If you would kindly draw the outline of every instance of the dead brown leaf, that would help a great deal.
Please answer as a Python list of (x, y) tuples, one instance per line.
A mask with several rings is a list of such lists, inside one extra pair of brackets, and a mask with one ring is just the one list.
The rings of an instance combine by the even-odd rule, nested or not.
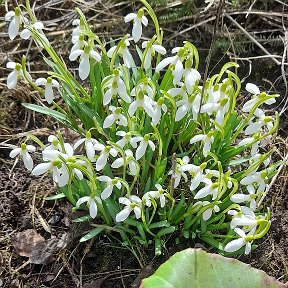
[(39, 235), (35, 229), (28, 229), (26, 230), (18, 233), (14, 235), (11, 239), (12, 244), (18, 255), (23, 256), (30, 257), (31, 254), (35, 246), (39, 243), (43, 242), (45, 240), (40, 234)]
[(64, 233), (61, 238), (57, 238), (55, 237), (48, 240), (46, 240), (37, 244), (32, 251), (30, 257), (29, 255), (29, 260), (31, 264), (48, 264), (54, 261), (55, 260), (55, 256), (59, 251), (64, 249), (71, 241), (72, 239), (71, 234), (67, 233)]

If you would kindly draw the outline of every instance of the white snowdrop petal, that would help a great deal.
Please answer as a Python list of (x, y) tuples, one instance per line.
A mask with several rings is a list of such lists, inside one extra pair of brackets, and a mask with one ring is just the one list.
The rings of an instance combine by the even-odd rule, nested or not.
[(74, 167), (73, 171), (78, 179), (79, 180), (81, 180), (79, 181), (83, 180), (83, 174), (79, 169), (75, 168)]
[(142, 141), (141, 142), (136, 151), (135, 158), (136, 156), (136, 160), (138, 160), (142, 158), (145, 153), (147, 148), (147, 144), (149, 143)]
[(147, 17), (143, 15), (141, 21), (144, 26), (147, 26), (148, 25), (148, 21)]
[(109, 154), (110, 152), (110, 156), (111, 155), (114, 157), (116, 157), (118, 154), (117, 150), (113, 148), (111, 148)]
[(85, 142), (86, 138), (82, 138), (82, 139), (77, 140), (73, 147), (75, 148), (73, 149), (77, 149), (81, 144)]
[(16, 63), (11, 61), (9, 61), (8, 63), (7, 61), (6, 68), (11, 69), (15, 69), (16, 65)]
[(125, 221), (128, 217), (131, 211), (131, 208), (129, 207), (125, 207), (124, 209), (117, 214), (115, 219), (117, 223), (118, 222), (122, 222)]
[(96, 144), (92, 147), (97, 151), (101, 151), (105, 149), (105, 146), (103, 144), (99, 143)]
[(128, 198), (124, 197), (119, 197), (119, 200), (118, 200), (120, 204), (124, 204), (124, 205), (128, 206), (132, 203), (131, 202)]
[(130, 104), (128, 111), (129, 115), (132, 117), (135, 113), (139, 105), (139, 104), (138, 100), (136, 100)]
[(26, 145), (26, 149), (30, 152), (35, 152), (36, 151), (36, 147), (32, 145)]
[(133, 209), (137, 220), (138, 219), (141, 217), (141, 210), (137, 205), (136, 207), (133, 208), (135, 209)]
[(82, 56), (82, 58), (80, 62), (79, 69), (79, 76), (81, 80), (84, 80), (89, 76), (90, 70), (89, 55), (84, 53)]
[(250, 111), (253, 107), (256, 102), (255, 99), (250, 99), (252, 100), (249, 100), (243, 105), (242, 110), (244, 112), (250, 112)]
[(33, 168), (33, 160), (29, 153), (26, 151), (25, 153), (24, 151), (23, 157), (23, 161), (25, 166), (27, 170), (31, 171)]
[(102, 200), (104, 200), (111, 196), (113, 188), (113, 186), (111, 185), (109, 185), (102, 191), (101, 196)]
[(49, 105), (50, 104), (53, 102), (54, 97), (53, 88), (52, 90), (52, 85), (47, 83), (46, 85), (45, 92), (45, 99)]
[(199, 141), (201, 141), (207, 136), (204, 134), (199, 134), (195, 136), (190, 140), (190, 144), (193, 144)]
[(101, 60), (101, 57), (99, 53), (93, 50), (90, 51), (90, 56), (98, 62), (102, 61)]
[(128, 13), (130, 14), (126, 15), (124, 19), (125, 23), (129, 22), (133, 20), (137, 17), (137, 14), (133, 13)]
[(51, 163), (41, 163), (37, 165), (32, 171), (32, 175), (37, 176), (41, 175), (47, 172), (51, 167)]
[(186, 105), (182, 105), (184, 106), (179, 107), (176, 112), (175, 119), (176, 123), (177, 122), (183, 119), (186, 115), (188, 111), (188, 107)]
[(68, 171), (66, 171), (60, 175), (58, 179), (58, 185), (59, 187), (63, 187), (68, 183), (69, 179), (69, 175)]
[(69, 60), (71, 61), (75, 61), (78, 57), (84, 53), (84, 51), (79, 49), (80, 50), (76, 50), (72, 52), (69, 56)]
[(19, 155), (22, 149), (19, 147), (18, 147), (14, 149), (10, 152), (9, 156), (12, 158), (14, 158), (18, 155)]
[(99, 171), (103, 169), (107, 162), (107, 154), (103, 154), (105, 153), (101, 154), (97, 160), (96, 161), (96, 170)]
[(31, 31), (28, 29), (24, 29), (20, 34), (20, 38), (27, 40), (28, 39), (31, 37)]
[(162, 55), (165, 55), (167, 52), (165, 48), (163, 46), (154, 44), (153, 47), (154, 50)]
[(202, 216), (204, 221), (205, 221), (209, 220), (212, 215), (212, 210), (213, 209), (209, 208), (203, 212)]
[(74, 150), (71, 144), (69, 143), (64, 143), (64, 145), (65, 153), (69, 156), (73, 156), (74, 152)]
[(111, 178), (107, 176), (103, 175), (101, 177), (100, 175), (97, 179), (102, 182), (106, 182), (111, 181)]
[(12, 40), (18, 35), (19, 29), (19, 21), (16, 20), (16, 17), (14, 17), (12, 21), (10, 23), (8, 29), (8, 33), (10, 40)]
[(112, 114), (110, 115), (108, 115), (105, 119), (103, 124), (103, 128), (105, 129), (111, 127), (115, 121), (116, 120), (114, 115)]
[(112, 88), (108, 89), (104, 94), (103, 99), (103, 105), (105, 106), (110, 103), (111, 100), (113, 95), (112, 92)]
[(254, 95), (256, 95), (260, 94), (260, 90), (259, 87), (252, 83), (247, 83), (245, 89), (250, 93)]
[(175, 58), (175, 56), (170, 56), (172, 57), (168, 57), (162, 60), (156, 67), (155, 72), (159, 72), (167, 66), (172, 63)]
[(235, 194), (231, 196), (230, 199), (232, 202), (237, 203), (242, 203), (249, 200), (249, 195), (241, 194)]
[(7, 78), (7, 85), (8, 89), (12, 89), (16, 87), (18, 79), (18, 76), (16, 71), (15, 70), (10, 73), (9, 74)]
[(124, 159), (123, 158), (119, 158), (117, 159), (112, 163), (111, 167), (115, 169), (116, 169), (123, 166), (124, 163)]
[(146, 57), (145, 55), (144, 64), (143, 62), (144, 69), (148, 70), (151, 66), (151, 62), (152, 58), (150, 51), (149, 52), (150, 48), (147, 52)]
[(234, 252), (238, 250), (243, 246), (245, 245), (245, 242), (243, 238), (238, 238), (240, 239), (233, 240), (226, 245), (224, 249), (225, 252)]
[(112, 47), (108, 50), (107, 55), (109, 58), (112, 58), (113, 54), (117, 47), (118, 46), (114, 46)]
[(35, 29), (39, 30), (40, 29), (44, 29), (44, 26), (42, 22), (37, 21), (37, 23), (36, 21), (33, 25)]
[(78, 207), (89, 200), (91, 198), (89, 196), (85, 196), (80, 198), (79, 198), (77, 202), (76, 203), (76, 207)]
[(15, 11), (8, 11), (5, 15), (5, 21), (10, 21), (15, 15)]
[(48, 81), (44, 78), (38, 78), (37, 80), (36, 78), (35, 84), (36, 86), (45, 85), (47, 82)]
[(89, 212), (90, 216), (94, 219), (97, 215), (97, 204), (91, 199), (88, 201), (89, 205)]

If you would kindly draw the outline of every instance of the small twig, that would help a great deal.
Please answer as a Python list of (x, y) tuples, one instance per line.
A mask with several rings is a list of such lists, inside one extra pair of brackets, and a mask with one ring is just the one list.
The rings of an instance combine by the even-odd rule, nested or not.
[(248, 32), (234, 19), (229, 15), (230, 14), (225, 13), (225, 16), (236, 26), (256, 45), (267, 55), (269, 55), (274, 62), (278, 65), (281, 65), (281, 62), (279, 61), (269, 53), (269, 51), (264, 47)]

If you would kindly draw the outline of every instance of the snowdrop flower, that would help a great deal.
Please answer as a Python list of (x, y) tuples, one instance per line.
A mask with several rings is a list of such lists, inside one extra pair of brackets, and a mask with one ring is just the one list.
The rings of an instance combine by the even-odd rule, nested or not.
[(251, 185), (255, 182), (258, 186), (258, 192), (264, 192), (268, 185), (267, 171), (266, 170), (258, 172), (254, 171), (245, 177), (240, 181), (240, 184), (245, 185)]
[[(7, 85), (8, 89), (12, 89), (15, 88), (20, 77), (24, 77), (22, 68), (21, 64), (13, 62), (8, 62), (5, 66), (9, 69), (13, 69), (13, 71), (9, 73), (8, 77), (7, 78)], [(29, 80), (32, 81), (32, 78), (30, 74), (26, 71), (26, 75)]]
[(172, 49), (172, 53), (178, 53), (174, 56), (168, 57), (164, 59), (157, 65), (155, 70), (156, 72), (160, 72), (162, 70), (168, 65), (173, 64), (174, 66), (173, 71), (174, 81), (173, 79), (174, 84), (179, 84), (181, 79), (184, 72), (183, 63), (182, 64), (182, 59), (185, 53), (185, 48), (184, 48), (177, 47)]
[(215, 102), (211, 102), (204, 104), (201, 108), (201, 113), (207, 113), (208, 115), (212, 115), (212, 113), (216, 113), (215, 120), (215, 122), (222, 126), (223, 124), (224, 118), (229, 109), (229, 98), (227, 97), (225, 98), (224, 98), (220, 101)]
[(205, 183), (205, 187), (202, 188), (198, 191), (194, 197), (194, 199), (200, 199), (205, 197), (209, 195), (212, 195), (212, 200), (214, 200), (217, 198), (218, 194), (218, 189), (219, 185), (216, 181), (214, 184), (211, 180), (212, 179), (204, 178), (201, 182)]
[(116, 134), (117, 136), (121, 136), (123, 138), (119, 140), (115, 143), (118, 145), (122, 148), (123, 148), (127, 145), (129, 144), (132, 139), (132, 136), (130, 132), (121, 131), (117, 131)]
[[(135, 67), (135, 63), (133, 57), (130, 52), (128, 48), (130, 45), (130, 43), (128, 39), (126, 39), (124, 43), (121, 46), (117, 52), (119, 56), (121, 56), (123, 59), (124, 63), (128, 68)], [(110, 58), (112, 58), (113, 54), (117, 47), (118, 46), (112, 46), (107, 52), (107, 56)]]
[(22, 22), (27, 23), (28, 21), (26, 17), (21, 16), (21, 11), (19, 7), (17, 7), (16, 6), (15, 11), (10, 11), (6, 13), (5, 17), (5, 21), (10, 21), (10, 23), (8, 29), (8, 34), (10, 39), (12, 40), (19, 34), (19, 30), (22, 23)]
[(70, 61), (74, 61), (80, 56), (79, 75), (81, 80), (85, 80), (89, 75), (90, 71), (90, 57), (91, 57), (98, 62), (102, 61), (101, 60), (101, 57), (99, 53), (94, 50), (89, 46), (85, 46), (84, 50), (79, 49), (74, 51), (69, 55), (69, 59)]
[[(210, 219), (212, 215), (213, 210), (216, 213), (220, 211), (220, 208), (216, 205), (214, 205), (214, 206), (207, 209), (203, 212), (202, 217), (204, 221), (206, 221)], [(202, 202), (203, 206), (203, 207), (208, 205), (211, 204), (209, 201), (204, 201)]]
[(65, 151), (64, 152), (58, 138), (57, 137), (53, 135), (49, 135), (48, 140), (49, 143), (51, 143), (50, 145), (46, 146), (44, 150), (42, 151), (52, 150), (56, 150), (62, 153), (66, 153), (68, 156), (72, 156), (74, 153), (73, 147), (68, 143), (63, 143)]
[(148, 145), (149, 145), (153, 152), (154, 150), (155, 152), (155, 145), (150, 139), (149, 133), (143, 136), (145, 137), (139, 136), (137, 136), (133, 138), (133, 142), (140, 142), (140, 143), (136, 151), (135, 157), (137, 161), (138, 160), (141, 159), (144, 155), (147, 149)]
[(190, 144), (193, 144), (197, 142), (202, 141), (204, 143), (203, 148), (203, 153), (204, 157), (208, 157), (207, 156), (211, 149), (211, 144), (212, 144), (214, 140), (213, 133), (211, 130), (207, 135), (203, 134), (199, 134), (195, 136), (190, 140)]
[(19, 155), (23, 159), (24, 165), (25, 166), (27, 170), (31, 171), (33, 167), (33, 160), (29, 153), (30, 152), (35, 152), (36, 150), (36, 148), (32, 145), (26, 145), (24, 142), (23, 144), (22, 142), (21, 147), (18, 147), (12, 150), (9, 155), (12, 158), (14, 158)]
[(121, 108), (119, 107), (109, 106), (109, 110), (113, 113), (109, 115), (105, 118), (103, 125), (103, 128), (107, 128), (111, 127), (115, 122), (116, 124), (122, 126), (127, 127), (128, 123), (126, 117), (122, 114), (121, 113)]
[(116, 179), (111, 179), (110, 177), (106, 176), (99, 176), (97, 179), (102, 182), (105, 182), (106, 184), (106, 188), (102, 191), (101, 195), (101, 199), (104, 200), (111, 196), (111, 195), (113, 191), (114, 186), (119, 189), (121, 189), (121, 182)]
[[(191, 176), (193, 177), (191, 181), (190, 190), (193, 191), (197, 189), (201, 182), (205, 177), (203, 173), (204, 169), (205, 169), (207, 165), (206, 161), (199, 166), (194, 165), (192, 164), (188, 164), (187, 167), (189, 170)], [(185, 170), (185, 167), (184, 168)]]
[(121, 157), (115, 160), (111, 165), (111, 167), (116, 169), (121, 167), (124, 165), (124, 161), (126, 160), (126, 162), (128, 165), (130, 172), (131, 175), (133, 176), (137, 175), (137, 172), (138, 168), (136, 163), (134, 162), (136, 161), (133, 156), (133, 152), (129, 149), (128, 149), (126, 150), (125, 151), (125, 159), (123, 157)]
[(35, 81), (35, 85), (37, 86), (44, 85), (45, 87), (45, 99), (50, 105), (53, 101), (54, 97), (54, 95), (52, 87), (54, 87), (59, 88), (59, 84), (56, 80), (51, 78), (51, 77), (46, 78), (48, 79), (43, 78), (39, 78)]
[(233, 216), (231, 221), (230, 224), (230, 228), (233, 229), (237, 227), (238, 226), (243, 226), (243, 228), (245, 231), (249, 231), (256, 226), (257, 226), (257, 220), (253, 210), (248, 207), (244, 206), (241, 206), (241, 212), (239, 212), (235, 210), (230, 210), (226, 213), (229, 215)]
[(266, 116), (264, 112), (261, 109), (257, 108), (254, 113), (258, 118), (258, 121), (252, 122), (250, 122), (250, 123), (244, 131), (245, 135), (249, 135), (257, 133), (263, 126), (266, 126), (269, 131), (273, 128), (273, 122), (272, 124), (273, 118), (270, 116)]
[(252, 143), (256, 140), (256, 137), (254, 136), (250, 137), (245, 138), (238, 143), (237, 146), (238, 147), (244, 146), (250, 144), (252, 144), (251, 148), (251, 156), (253, 156), (257, 154), (258, 153), (260, 141), (258, 141), (253, 144)]
[(75, 19), (72, 21), (72, 25), (75, 26), (77, 26), (73, 29), (72, 34), (72, 41), (73, 43), (73, 39), (81, 34), (81, 31), (84, 30), (85, 26), (82, 19)]
[(252, 185), (248, 185), (247, 188), (247, 192), (248, 190), (249, 195), (237, 193), (231, 196), (230, 199), (232, 202), (237, 203), (249, 202), (250, 203), (250, 207), (252, 211), (255, 211), (257, 206), (256, 200), (255, 200), (257, 196), (255, 193), (255, 190), (253, 186)]
[(43, 158), (46, 162), (47, 159), (47, 162), (38, 164), (32, 171), (32, 175), (37, 176), (41, 175), (47, 172), (51, 172), (52, 174), (53, 182), (58, 183), (59, 187), (62, 187), (66, 185), (69, 179), (69, 173), (68, 176), (68, 180), (67, 177), (67, 172), (66, 174), (62, 167), (62, 170), (61, 168), (63, 165), (61, 161), (58, 157), (60, 152), (55, 150), (45, 151), (46, 150), (42, 151), (43, 157)]
[(153, 119), (152, 117), (152, 122), (154, 125), (158, 125), (161, 119), (161, 111), (164, 111), (162, 112), (167, 113), (167, 107), (164, 103), (164, 98), (162, 97), (160, 97), (156, 103), (153, 108), (154, 108), (155, 113)]
[[(179, 86), (181, 87), (175, 87), (168, 90), (167, 93), (171, 95), (173, 97), (180, 96), (184, 99), (188, 99), (187, 89), (186, 88), (185, 84), (181, 82), (180, 84), (179, 82)], [(179, 114), (178, 118), (180, 116)], [(180, 119), (181, 120), (183, 117)]]
[[(243, 112), (250, 112), (250, 111), (256, 103), (260, 100), (263, 95), (263, 94), (260, 93), (260, 89), (254, 84), (250, 83), (247, 83), (245, 89), (250, 93), (254, 95), (254, 97), (246, 102), (243, 106), (242, 109)], [(269, 98), (271, 99), (267, 99), (264, 103), (268, 105), (270, 105), (276, 102), (277, 101), (273, 98)], [(264, 96), (266, 96), (265, 93)]]
[(233, 240), (226, 245), (224, 249), (225, 252), (234, 252), (238, 250), (242, 247), (245, 246), (245, 255), (249, 254), (251, 251), (251, 243), (253, 240), (254, 239), (250, 237), (253, 235), (254, 235), (256, 228), (254, 228), (246, 235), (244, 231), (243, 230), (239, 228), (235, 228), (234, 230), (240, 237), (240, 238)]
[[(26, 40), (30, 38), (32, 34), (32, 33), (31, 29), (35, 29), (38, 33), (36, 34), (47, 44), (49, 44), (49, 41), (43, 33), (41, 33), (41, 29), (42, 31), (44, 28), (44, 26), (42, 22), (35, 22), (35, 23), (31, 25), (30, 29), (26, 28), (20, 33), (20, 36), (21, 38)], [(44, 47), (43, 46), (41, 42), (42, 41), (36, 40), (38, 44), (42, 47)], [(38, 31), (39, 29), (40, 31)]]
[(129, 22), (133, 20), (133, 24), (132, 35), (134, 42), (136, 43), (140, 40), (142, 33), (142, 24), (145, 26), (149, 25), (148, 24), (148, 20), (144, 15), (144, 11), (143, 9), (139, 9), (138, 13), (130, 13), (127, 15), (126, 15), (124, 19), (125, 23)]
[(85, 197), (81, 197), (76, 203), (76, 206), (77, 208), (82, 204), (86, 202), (89, 208), (89, 213), (92, 219), (93, 217), (93, 219), (97, 216), (97, 212), (98, 210), (96, 202), (98, 202), (100, 204), (102, 203), (101, 199), (99, 197), (95, 196), (83, 196)]
[(145, 57), (146, 58), (141, 61), (143, 61), (143, 65), (144, 69), (148, 70), (151, 66), (152, 57), (155, 56), (156, 52), (157, 52), (162, 55), (164, 55), (167, 53), (165, 48), (163, 46), (156, 44), (149, 43), (148, 41), (144, 41), (142, 44), (142, 48), (145, 49), (148, 45), (147, 51)]
[(201, 99), (201, 95), (199, 94), (193, 95), (189, 97), (187, 96), (189, 95), (185, 94), (183, 95), (183, 99), (176, 102), (176, 105), (178, 108), (176, 112), (175, 121), (179, 121), (183, 119), (189, 111), (190, 110), (192, 111), (193, 119), (193, 120), (197, 120), (198, 113), (200, 109)]
[(153, 119), (155, 116), (155, 112), (152, 106), (152, 105), (154, 102), (151, 98), (146, 95), (141, 91), (140, 91), (137, 96), (136, 100), (131, 103), (128, 110), (129, 115), (132, 116), (134, 115), (136, 111), (139, 107), (143, 108), (148, 115)]
[(141, 217), (141, 200), (138, 196), (132, 195), (131, 195), (129, 199), (125, 197), (120, 197), (119, 199), (119, 203), (122, 204), (126, 205), (125, 208), (116, 215), (116, 222), (122, 222), (126, 220), (132, 211), (134, 211), (137, 220), (138, 219)]
[[(188, 181), (188, 177), (187, 176), (184, 172), (190, 172), (191, 167), (189, 163), (190, 160), (188, 156), (184, 156), (183, 159), (179, 159), (178, 157), (175, 172), (175, 177), (174, 188), (176, 188), (180, 183), (181, 178), (183, 177), (186, 183)], [(168, 175), (172, 175), (173, 171), (171, 170)]]
[(88, 45), (87, 41), (84, 40), (84, 35), (82, 34), (75, 36), (72, 38), (72, 43), (74, 44), (71, 49), (71, 53), (75, 51), (75, 50), (79, 50), (79, 49), (81, 50), (86, 46)]
[(150, 197), (158, 199), (159, 197), (160, 201), (160, 205), (162, 209), (165, 205), (165, 200), (166, 202), (165, 196), (166, 190), (164, 190), (160, 184), (155, 184), (155, 186), (157, 190), (155, 191), (149, 191), (143, 195), (142, 200), (146, 201), (145, 202), (145, 205), (149, 207), (151, 206), (151, 201)]
[(184, 82), (187, 89), (187, 91), (190, 95), (193, 91), (193, 88), (196, 82), (200, 80), (201, 79), (201, 75), (200, 74), (196, 69), (192, 68), (191, 69), (192, 63), (192, 62), (189, 58), (185, 63), (186, 68), (185, 69), (183, 74), (185, 79)]
[[(113, 96), (119, 95), (120, 98), (127, 103), (131, 103), (131, 100), (127, 92), (126, 84), (125, 83), (120, 76), (121, 76), (121, 73), (117, 70), (116, 69), (113, 73), (113, 77), (108, 81), (107, 82), (105, 86), (110, 88), (104, 93), (103, 100), (103, 105), (105, 106), (109, 103), (110, 103)], [(104, 77), (103, 82), (105, 82), (105, 78)]]
[(100, 154), (100, 155), (96, 161), (96, 170), (98, 171), (102, 170), (105, 166), (107, 162), (109, 155), (116, 157), (118, 153), (117, 154), (117, 150), (116, 150), (110, 146), (104, 146), (103, 144), (99, 143), (98, 143), (94, 145), (94, 149), (97, 151), (101, 151)]
[(95, 146), (98, 142), (97, 140), (91, 137), (91, 133), (89, 130), (86, 134), (86, 137), (78, 140), (74, 145), (74, 149), (76, 150), (80, 145), (84, 143), (84, 147), (86, 151), (86, 154), (88, 158), (91, 162), (94, 162), (95, 160), (95, 153), (94, 144)]
[[(145, 95), (146, 93), (152, 100), (154, 97), (154, 95), (155, 93), (149, 84), (149, 82), (145, 80), (144, 79), (143, 83), (140, 83), (138, 87), (138, 91), (142, 91)], [(136, 97), (136, 87), (135, 87), (131, 90), (130, 94), (132, 94), (130, 95)]]

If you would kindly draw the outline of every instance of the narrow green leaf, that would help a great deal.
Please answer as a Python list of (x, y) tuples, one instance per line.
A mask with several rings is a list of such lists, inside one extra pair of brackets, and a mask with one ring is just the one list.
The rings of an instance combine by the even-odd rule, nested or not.
[(84, 242), (93, 238), (102, 232), (105, 228), (103, 227), (98, 227), (94, 229), (93, 229), (79, 240), (80, 242)]

